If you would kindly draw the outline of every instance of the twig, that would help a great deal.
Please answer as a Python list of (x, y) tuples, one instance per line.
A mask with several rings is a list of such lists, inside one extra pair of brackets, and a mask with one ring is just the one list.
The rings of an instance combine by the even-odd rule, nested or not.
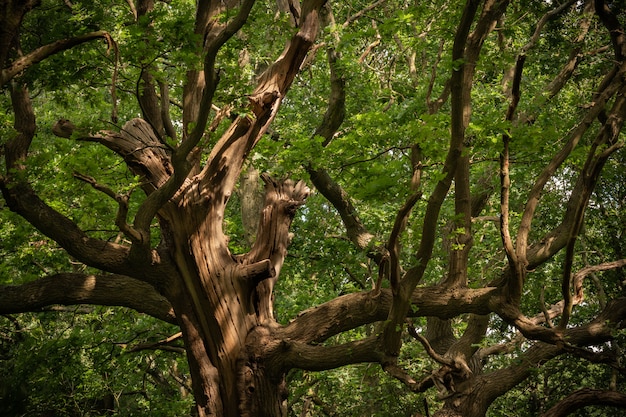
[(407, 326), (409, 334), (421, 343), (430, 357), (441, 365), (448, 366), (452, 368), (456, 368), (456, 365), (453, 360), (444, 357), (436, 352), (432, 347), (427, 339), (419, 334), (414, 326), (410, 322), (408, 326)]
[(387, 0), (378, 0), (356, 13), (349, 17), (348, 18), (343, 24), (343, 28), (347, 27), (352, 23), (357, 20), (361, 17), (366, 13), (372, 10), (385, 2)]
[(102, 192), (113, 199), (118, 203), (118, 210), (115, 222), (122, 233), (134, 242), (141, 242), (142, 238), (141, 234), (135, 229), (127, 223), (128, 208), (128, 203), (130, 199), (130, 194), (132, 191), (127, 194), (122, 195), (115, 192), (110, 188), (97, 182), (93, 177), (76, 172), (72, 173), (74, 177), (91, 185), (95, 189)]
[(182, 347), (174, 346), (170, 346), (170, 344), (182, 338), (182, 331), (177, 333), (157, 342), (147, 343), (141, 343), (134, 346), (127, 350), (127, 352), (136, 352), (144, 350), (163, 350), (184, 353), (185, 349)]

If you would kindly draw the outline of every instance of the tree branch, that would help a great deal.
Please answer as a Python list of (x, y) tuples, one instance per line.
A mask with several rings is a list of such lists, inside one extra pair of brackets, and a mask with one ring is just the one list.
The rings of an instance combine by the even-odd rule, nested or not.
[[(626, 65), (622, 65), (619, 71), (614, 72), (612, 78), (598, 95), (579, 124), (572, 128), (566, 136), (566, 143), (551, 160), (537, 178), (528, 196), (517, 234), (516, 250), (517, 255), (528, 260), (528, 269), (533, 269), (550, 258), (567, 244), (567, 233), (562, 233), (571, 228), (574, 221), (576, 210), (583, 203), (587, 188), (595, 184), (590, 183), (591, 177), (584, 180), (580, 177), (573, 189), (569, 199), (563, 221), (560, 226), (532, 246), (528, 246), (528, 240), (535, 211), (537, 207), (544, 187), (557, 170), (576, 147), (593, 122), (605, 109), (606, 104), (617, 92), (621, 86), (621, 76), (626, 70)], [(614, 109), (617, 110), (614, 103)]]
[(608, 406), (620, 408), (626, 408), (626, 394), (620, 392), (587, 388), (583, 388), (573, 392), (566, 397), (562, 399), (555, 405), (546, 412), (541, 415), (541, 417), (564, 417), (576, 411), (589, 406)]
[(58, 243), (71, 255), (85, 264), (101, 269), (105, 271), (130, 275), (138, 266), (128, 262), (128, 248), (117, 244), (88, 237), (73, 221), (58, 212), (41, 200), (34, 190), (23, 178), (17, 177), (11, 172), (11, 168), (25, 170), (20, 164), (27, 156), (29, 147), (36, 129), (35, 118), (27, 90), (13, 85), (11, 97), (15, 115), (15, 129), (19, 133), (6, 144), (7, 177), (0, 177), (0, 189), (9, 208), (20, 215), (45, 235)]
[(57, 41), (38, 48), (28, 54), (17, 59), (8, 67), (4, 69), (0, 72), (0, 86), (4, 86), (7, 82), (26, 69), (53, 55), (81, 44), (99, 38), (104, 38), (111, 49), (112, 45), (112, 39), (109, 33), (105, 31), (96, 31), (72, 38)]
[(361, 363), (379, 363), (383, 360), (378, 348), (377, 338), (374, 336), (363, 340), (359, 340), (336, 345), (325, 346), (319, 345), (312, 345), (292, 340), (279, 342), (273, 347), (271, 356), (272, 360), (277, 362), (275, 369), (281, 369), (288, 370), (294, 368), (313, 371), (320, 371), (338, 368), (347, 365)]
[(626, 35), (617, 17), (606, 2), (603, 0), (594, 0), (595, 11), (600, 20), (607, 29), (613, 46), (615, 58), (616, 62), (622, 62), (626, 56)]
[[(306, 343), (320, 343), (334, 335), (366, 324), (386, 320), (392, 304), (392, 291), (383, 287), (378, 294), (373, 291), (347, 294), (302, 312), (287, 325), (277, 331), (280, 337), (293, 339)], [(476, 289), (443, 289), (437, 286), (416, 288), (411, 298), (412, 307), (407, 316), (412, 317), (432, 316), (444, 319), (451, 318), (463, 313), (490, 314), (492, 303), (501, 296), (499, 288), (491, 287)], [(442, 305), (446, 305), (446, 309), (441, 309)]]
[[(204, 66), (203, 70), (204, 78), (204, 83), (197, 114), (194, 114), (195, 125), (192, 131), (184, 139), (176, 151), (180, 158), (184, 159), (198, 143), (204, 134), (208, 120), (214, 94), (216, 90), (219, 78), (215, 70), (215, 65), (217, 53), (221, 48), (246, 22), (255, 0), (244, 0), (241, 4), (237, 15), (225, 25), (221, 25), (217, 23), (211, 25), (208, 20), (198, 18), (196, 24), (204, 24), (204, 30), (209, 29), (209, 33), (205, 33), (205, 45)], [(211, 7), (205, 6), (210, 17), (217, 18), (217, 16), (212, 16), (214, 12)]]
[(261, 321), (273, 318), (273, 299), (272, 295), (274, 284), (281, 271), (290, 241), (289, 229), (297, 209), (303, 205), (310, 191), (303, 181), (295, 183), (290, 180), (276, 181), (264, 173), (261, 177), (265, 183), (266, 189), (265, 205), (262, 211), (256, 240), (249, 253), (239, 258), (242, 263), (239, 267), (243, 272), (254, 266), (262, 272), (251, 280), (255, 285), (250, 286), (256, 288), (255, 309)]
[(311, 181), (316, 188), (335, 208), (341, 217), (345, 227), (347, 235), (351, 242), (358, 248), (362, 250), (366, 249), (374, 236), (369, 232), (358, 216), (357, 212), (349, 196), (343, 188), (331, 178), (326, 169), (309, 167), (307, 168)]
[(118, 210), (115, 222), (121, 232), (133, 242), (139, 242), (141, 239), (141, 235), (131, 226), (127, 222), (127, 216), (129, 207), (128, 204), (130, 197), (130, 193), (123, 195), (116, 193), (108, 187), (98, 183), (95, 178), (76, 172), (72, 175), (76, 178), (89, 184), (95, 189), (102, 192), (113, 199), (118, 203)]
[[(166, 338), (156, 342), (152, 342), (140, 343), (133, 346), (128, 349), (127, 352), (136, 352), (144, 350), (160, 350), (173, 351), (179, 353), (185, 353), (185, 348), (178, 346), (171, 346), (171, 344), (177, 341), (182, 339), (182, 332), (179, 332)], [(126, 343), (121, 346), (125, 347)]]
[(52, 275), (21, 285), (6, 285), (0, 286), (0, 314), (20, 313), (39, 310), (45, 307), (56, 304), (67, 305), (89, 304), (127, 307), (170, 323), (177, 324), (174, 312), (169, 302), (150, 285), (144, 282), (126, 276), (114, 274), (108, 275), (92, 275), (73, 273), (60, 273)]

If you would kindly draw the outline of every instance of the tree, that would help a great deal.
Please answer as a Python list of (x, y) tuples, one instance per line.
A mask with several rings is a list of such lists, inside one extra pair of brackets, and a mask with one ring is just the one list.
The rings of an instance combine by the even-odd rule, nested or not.
[[(3, 121), (3, 170), (0, 186), (6, 206), (85, 268), (63, 268), (13, 280), (0, 291), (0, 314), (11, 315), (54, 305), (90, 304), (128, 307), (181, 328), (198, 416), (285, 416), (289, 372), (328, 370), (361, 363), (374, 363), (414, 393), (437, 391), (438, 416), (483, 416), (492, 405), (543, 366), (568, 355), (613, 369), (613, 384), (586, 392), (598, 404), (617, 405), (624, 394), (622, 351), (626, 313), (622, 250), (606, 240), (623, 232), (623, 200), (604, 181), (623, 179), (623, 170), (610, 161), (623, 159), (622, 123), (626, 112), (624, 13), (618, 1), (510, 4), (505, 0), (442, 2), (412, 6), (395, 0), (339, 5), (319, 0), (277, 2), (277, 6), (251, 1), (156, 1), (100, 2), (2, 1), (0, 56), (3, 102), (11, 109)], [(312, 276), (342, 276), (342, 282), (305, 304), (288, 301), (286, 282), (304, 289), (310, 261), (337, 256), (339, 263), (313, 266)], [(79, 145), (91, 153), (84, 158), (72, 152), (74, 186), (46, 174), (46, 159), (64, 147)], [(547, 416), (569, 413), (573, 397), (547, 410)], [(95, 197), (71, 200), (80, 190), (106, 196), (107, 202)], [(257, 202), (258, 168), (265, 187), (264, 201)], [(318, 191), (313, 197), (307, 183), (286, 178), (289, 174), (305, 177)], [(435, 368), (414, 366), (416, 357), (430, 358)], [(111, 151), (125, 163), (126, 171), (110, 162)], [(583, 283), (591, 277), (595, 285), (586, 299)], [(233, 206), (240, 207), (245, 223), (238, 220)], [(294, 259), (285, 259), (291, 240)], [(64, 117), (50, 123), (55, 111)]]

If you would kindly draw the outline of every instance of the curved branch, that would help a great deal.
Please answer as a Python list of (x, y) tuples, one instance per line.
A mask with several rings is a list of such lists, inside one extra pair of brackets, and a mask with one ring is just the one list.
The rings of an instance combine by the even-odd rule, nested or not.
[(341, 72), (343, 71), (338, 68), (337, 61), (339, 55), (333, 48), (328, 48), (327, 53), (330, 70), (330, 75), (331, 91), (328, 102), (328, 105), (322, 121), (315, 131), (314, 136), (322, 136), (324, 139), (322, 146), (327, 146), (330, 142), (343, 122), (346, 114), (345, 103), (346, 96), (345, 89), (345, 77)]
[(573, 392), (566, 397), (562, 399), (545, 413), (540, 417), (564, 417), (572, 413), (585, 407), (594, 405), (607, 406), (622, 408), (626, 408), (626, 394), (620, 392), (587, 388), (583, 388)]
[(509, 304), (500, 302), (493, 305), (495, 312), (508, 323), (513, 325), (528, 339), (537, 340), (551, 344), (561, 345), (567, 342), (572, 345), (585, 346), (602, 343), (611, 340), (615, 336), (611, 333), (617, 328), (624, 328), (626, 316), (626, 298), (622, 297), (613, 300), (600, 312), (596, 318), (585, 325), (565, 329), (544, 327), (537, 324), (537, 320), (524, 316), (516, 307)]
[(325, 169), (321, 168), (317, 169), (311, 167), (307, 168), (311, 181), (316, 188), (335, 208), (341, 217), (345, 227), (347, 235), (351, 242), (358, 248), (362, 250), (366, 249), (374, 236), (369, 232), (359, 217), (355, 208), (350, 198), (344, 189), (330, 177), (329, 173)]
[[(616, 329), (624, 327), (626, 316), (626, 298), (622, 297), (611, 302), (594, 320), (587, 324), (579, 327), (566, 329), (559, 333), (557, 338), (538, 342), (533, 345), (513, 361), (513, 365), (488, 373), (480, 375), (470, 382), (472, 391), (469, 395), (475, 399), (475, 403), (486, 409), (496, 398), (504, 394), (531, 375), (537, 366), (561, 354), (571, 350), (568, 346), (588, 346), (597, 345), (613, 339)], [(531, 339), (538, 335), (537, 333), (532, 334), (524, 330), (522, 332), (524, 336)], [(551, 329), (544, 329), (554, 336), (558, 334)], [(563, 341), (568, 341), (566, 345)]]
[[(624, 86), (620, 85), (621, 74), (626, 73), (626, 65), (622, 65), (619, 71), (615, 72), (613, 79), (597, 98), (581, 122), (570, 131), (567, 136), (567, 142), (560, 151), (556, 154), (538, 177), (528, 197), (518, 232), (516, 249), (519, 256), (526, 257), (528, 264), (527, 269), (534, 269), (550, 258), (567, 244), (569, 233), (575, 222), (578, 207), (585, 204), (585, 200), (595, 185), (597, 178), (590, 171), (581, 173), (570, 195), (562, 223), (536, 243), (527, 246), (533, 218), (544, 187), (557, 170), (574, 149), (590, 127), (592, 123), (604, 110), (608, 100), (620, 90), (624, 91)], [(624, 100), (619, 100), (612, 106), (613, 121), (620, 120), (624, 111)], [(608, 124), (607, 119), (598, 136), (615, 133), (615, 127)], [(598, 155), (594, 159), (593, 169), (600, 168), (608, 156)], [(611, 146), (608, 150), (615, 150)]]
[(599, 272), (620, 268), (626, 266), (626, 259), (621, 259), (596, 265), (588, 266), (582, 269), (575, 273), (572, 280), (576, 289), (582, 285), (582, 280), (587, 276), (594, 273)]
[[(308, 343), (314, 342), (319, 343), (334, 335), (357, 327), (366, 324), (385, 320), (391, 307), (393, 298), (391, 290), (383, 288), (378, 294), (374, 291), (353, 293), (336, 298), (318, 306), (310, 308), (301, 313), (287, 325), (277, 331), (280, 336)], [(500, 289), (493, 287), (477, 289), (458, 288), (452, 289), (443, 289), (437, 286), (416, 288), (411, 298), (412, 307), (407, 316), (412, 317), (434, 316), (443, 319), (451, 318), (463, 313), (489, 314), (491, 302), (500, 296)]]
[(25, 168), (20, 164), (26, 157), (36, 128), (35, 119), (27, 89), (13, 86), (11, 90), (11, 95), (15, 116), (15, 129), (19, 133), (6, 144), (7, 177), (0, 177), (0, 190), (9, 208), (21, 216), (41, 232), (58, 243), (70, 254), (85, 264), (110, 272), (120, 273), (128, 275), (138, 266), (128, 262), (128, 255), (129, 251), (127, 247), (109, 242), (91, 238), (84, 233), (74, 222), (42, 201), (30, 185), (23, 178), (10, 172), (13, 168), (23, 172)]
[(11, 65), (0, 72), (0, 86), (4, 86), (7, 82), (26, 69), (53, 55), (81, 44), (95, 39), (102, 38), (106, 39), (111, 48), (111, 37), (109, 33), (105, 31), (96, 31), (72, 38), (60, 40), (54, 42), (43, 46), (36, 49), (30, 53), (15, 60)]
[(154, 317), (172, 324), (176, 324), (176, 318), (169, 302), (150, 285), (144, 282), (126, 276), (113, 274), (109, 275), (92, 275), (73, 273), (61, 273), (52, 275), (21, 285), (6, 285), (0, 286), (0, 314), (20, 313), (37, 311), (44, 307), (56, 304), (67, 305), (88, 304), (127, 307)]

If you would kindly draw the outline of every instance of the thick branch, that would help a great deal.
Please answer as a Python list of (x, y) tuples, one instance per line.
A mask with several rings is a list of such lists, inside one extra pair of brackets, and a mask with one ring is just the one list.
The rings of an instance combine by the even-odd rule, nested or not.
[(248, 336), (249, 348), (256, 348), (255, 351), (262, 354), (268, 370), (277, 375), (294, 368), (315, 371), (320, 371), (332, 369), (352, 364), (372, 362), (377, 363), (382, 363), (383, 358), (378, 348), (379, 344), (376, 335), (363, 339), (335, 345), (314, 345), (300, 341), (282, 337), (282, 333), (277, 334), (264, 326), (258, 326)]
[(294, 341), (282, 342), (277, 357), (284, 367), (281, 369), (292, 369), (294, 368), (313, 371), (320, 371), (332, 369), (352, 364), (363, 363), (381, 362), (382, 358), (381, 354), (377, 348), (378, 346), (376, 337), (371, 337), (367, 339), (354, 341), (338, 345), (325, 346), (308, 344)]
[[(177, 151), (185, 158), (198, 143), (204, 134), (208, 120), (209, 115), (214, 94), (216, 90), (219, 78), (215, 70), (216, 55), (221, 48), (246, 22), (255, 0), (245, 0), (241, 4), (237, 15), (224, 26), (215, 23), (213, 27), (215, 31), (210, 30), (206, 35), (204, 66), (204, 87), (200, 101), (198, 111), (194, 116), (195, 125), (191, 133), (184, 140), (179, 147)], [(197, 24), (202, 24), (203, 20), (198, 15)], [(210, 7), (206, 7), (208, 13), (213, 12)], [(205, 28), (211, 27), (207, 20)]]
[[(294, 320), (279, 331), (281, 337), (294, 339), (304, 342), (321, 342), (334, 335), (357, 327), (366, 324), (385, 320), (391, 307), (392, 301), (392, 292), (388, 289), (381, 289), (377, 295), (374, 291), (347, 294), (302, 312)], [(408, 315), (412, 317), (423, 316), (438, 317), (442, 319), (451, 318), (463, 313), (489, 314), (492, 301), (500, 296), (500, 289), (493, 287), (474, 289), (445, 289), (435, 286), (416, 288), (411, 299), (412, 307)]]
[(303, 181), (295, 183), (290, 180), (276, 181), (263, 173), (262, 178), (266, 185), (266, 195), (265, 206), (262, 212), (256, 240), (250, 252), (242, 258), (242, 272), (251, 267), (258, 265), (257, 269), (266, 263), (266, 268), (262, 270), (265, 275), (257, 275), (247, 284), (251, 287), (256, 287), (255, 310), (261, 321), (273, 318), (273, 300), (272, 293), (274, 284), (280, 273), (287, 252), (287, 248), (290, 242), (289, 229), (297, 209), (303, 205), (310, 191)]
[(168, 301), (149, 284), (123, 275), (89, 275), (74, 273), (60, 273), (35, 280), (25, 284), (13, 286), (0, 286), (0, 314), (20, 313), (39, 310), (45, 307), (56, 304), (66, 305), (89, 304), (127, 307), (152, 316), (164, 321), (175, 324), (176, 320), (173, 310)]
[(586, 388), (584, 388), (573, 392), (569, 395), (561, 400), (540, 417), (564, 417), (576, 411), (588, 406), (608, 406), (622, 408), (626, 408), (626, 394), (620, 392)]

